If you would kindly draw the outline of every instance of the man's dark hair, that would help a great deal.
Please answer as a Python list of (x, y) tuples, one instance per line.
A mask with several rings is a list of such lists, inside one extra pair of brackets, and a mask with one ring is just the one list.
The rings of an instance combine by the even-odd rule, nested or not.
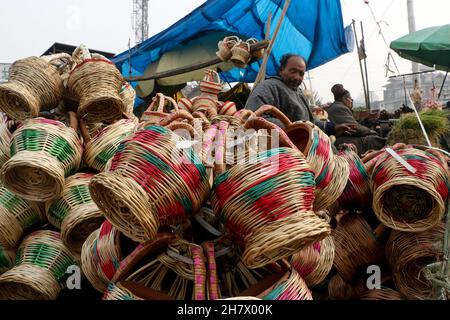
[(304, 61), (305, 65), (307, 64), (305, 58), (303, 56), (296, 54), (291, 53), (287, 53), (282, 56), (280, 60), (280, 70), (285, 68), (287, 64), (289, 59), (293, 57), (298, 57)]

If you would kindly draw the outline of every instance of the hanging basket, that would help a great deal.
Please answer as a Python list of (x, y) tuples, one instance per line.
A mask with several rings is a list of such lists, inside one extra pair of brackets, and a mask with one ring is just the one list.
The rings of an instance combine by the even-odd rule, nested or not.
[(128, 119), (122, 119), (98, 131), (85, 146), (85, 149), (83, 154), (84, 160), (87, 166), (100, 172), (104, 171), (107, 164), (113, 157), (119, 146), (121, 141), (134, 132), (137, 125), (136, 121)]
[(0, 179), (3, 185), (16, 194), (28, 200), (44, 202), (53, 199), (61, 194), (64, 184), (64, 178), (76, 171), (80, 165), (82, 154), (82, 145), (74, 130), (57, 121), (39, 118), (28, 120), (18, 129), (14, 132), (11, 142), (11, 159), (5, 163), (0, 172)]
[(146, 125), (150, 125), (154, 124), (155, 125), (159, 124), (162, 119), (168, 115), (173, 111), (179, 111), (178, 105), (175, 100), (167, 96), (165, 96), (161, 93), (157, 93), (155, 97), (153, 97), (151, 104), (143, 114), (140, 121), (146, 123)]
[(166, 128), (157, 126), (149, 126), (130, 136), (122, 142), (112, 161), (111, 171), (98, 174), (92, 179), (89, 187), (92, 197), (107, 218), (124, 234), (135, 241), (142, 241), (155, 239), (158, 227), (164, 225), (176, 225), (185, 221), (187, 215), (197, 211), (205, 201), (209, 191), (209, 185), (206, 170), (191, 148), (178, 149), (178, 144), (182, 143), (181, 138)]
[[(264, 58), (264, 49), (262, 48), (263, 49), (251, 50), (251, 54), (254, 58), (259, 60)], [(254, 44), (258, 43), (258, 40), (254, 38), (251, 38), (246, 41), (250, 46)]]
[(208, 70), (205, 70), (205, 74), (204, 78), (200, 81), (200, 85), (199, 87), (201, 92), (208, 95), (217, 96), (221, 92), (222, 88), (222, 86), (219, 74), (215, 71), (210, 69), (206, 69)]
[(219, 49), (216, 53), (217, 56), (223, 61), (228, 61), (232, 56), (232, 52), (231, 50), (234, 46), (236, 44), (239, 42), (239, 38), (236, 36), (228, 36), (230, 37), (226, 37), (221, 41), (219, 41), (218, 45), (218, 49)]
[(112, 281), (115, 285), (110, 287), (104, 298), (106, 300), (112, 299), (117, 297), (119, 291), (135, 299), (149, 299), (153, 300), (157, 299), (170, 300), (205, 300), (206, 296), (206, 271), (202, 247), (187, 242), (178, 238), (169, 238), (163, 237), (156, 241), (144, 244), (123, 261), (120, 268), (117, 272)]
[(11, 249), (5, 249), (0, 243), (0, 275), (5, 272), (12, 268), (14, 264), (16, 254), (15, 250)]
[(314, 203), (314, 210), (318, 211), (326, 209), (337, 201), (345, 189), (349, 175), (349, 167), (347, 162), (344, 158), (334, 155), (332, 149), (332, 143), (327, 135), (319, 128), (310, 122), (306, 121), (299, 121), (285, 127), (285, 132), (294, 144), (307, 158), (315, 174), (316, 186), (316, 199)]
[(31, 57), (19, 60), (12, 64), (9, 74), (8, 82), (0, 84), (0, 109), (8, 115), (11, 119), (20, 120), (37, 117), (40, 111), (49, 110), (57, 106), (62, 97), (63, 89), (63, 82), (56, 66), (51, 63), (52, 59), (47, 59), (35, 57)]
[(122, 87), (123, 82), (123, 78), (120, 72), (113, 63), (108, 60), (91, 58), (92, 59), (86, 59), (75, 67), (71, 72), (68, 81), (68, 88), (80, 101), (78, 109), (78, 114), (86, 123), (109, 122), (121, 119), (126, 110), (126, 107), (119, 93)]
[(373, 231), (369, 224), (361, 217), (354, 215), (346, 214), (339, 222), (337, 228), (332, 231), (332, 235), (335, 246), (334, 266), (344, 281), (351, 283), (361, 272), (365, 273), (367, 265), (376, 264), (382, 259), (384, 252)]
[(249, 268), (257, 268), (291, 255), (312, 244), (326, 237), (330, 232), (330, 225), (319, 218), (312, 210), (312, 204), (314, 200), (314, 180), (313, 173), (302, 154), (297, 151), (287, 148), (278, 148), (259, 153), (256, 157), (250, 158), (248, 163), (233, 168), (216, 177), (211, 195), (211, 203), (215, 213), (221, 216), (228, 230), (245, 249), (243, 255), (243, 261)]
[(431, 228), (442, 219), (450, 185), (449, 178), (445, 165), (440, 159), (433, 154), (418, 149), (406, 148), (396, 150), (397, 154), (416, 172), (412, 172), (405, 166), (387, 152), (383, 153), (376, 162), (372, 173), (373, 209), (380, 222), (393, 229), (414, 232), (420, 232)]
[(245, 68), (248, 63), (249, 63), (251, 58), (250, 47), (249, 43), (248, 43), (241, 40), (235, 44), (231, 50), (232, 54), (231, 58), (230, 59), (231, 61), (236, 67), (241, 68)]
[(111, 281), (119, 267), (122, 260), (139, 245), (123, 236), (109, 221), (105, 220), (99, 229), (92, 233), (83, 244), (81, 256), (81, 260), (83, 272), (95, 289), (101, 292), (105, 292), (109, 282)]
[(104, 218), (101, 212), (91, 198), (88, 186), (90, 181), (94, 175), (85, 173), (78, 173), (66, 179), (63, 191), (61, 196), (46, 203), (46, 209), (47, 217), (50, 223), (61, 231), (61, 235), (64, 243), (75, 255), (79, 256), (81, 253), (81, 249), (84, 242), (92, 232), (98, 229), (103, 222)]
[(405, 298), (415, 300), (423, 300), (436, 299), (433, 295), (433, 286), (431, 282), (426, 279), (424, 269), (429, 265), (433, 263), (443, 261), (443, 243), (445, 228), (444, 223), (441, 222), (430, 229), (417, 233), (405, 232), (393, 230), (386, 245), (386, 256), (389, 263), (392, 268), (393, 279), (397, 289)]
[(293, 255), (290, 259), (291, 265), (306, 282), (309, 288), (322, 283), (330, 271), (333, 265), (335, 250), (333, 239), (330, 235), (322, 240), (308, 247)]
[(357, 154), (349, 148), (346, 148), (338, 154), (347, 161), (349, 168), (349, 178), (344, 190), (338, 200), (339, 206), (346, 208), (364, 209), (370, 206), (372, 202), (372, 196), (370, 188), (370, 179), (369, 174), (366, 170), (363, 163)]
[(46, 221), (45, 215), (36, 203), (21, 198), (2, 186), (0, 189), (0, 246), (9, 249), (17, 247), (23, 235), (32, 230), (43, 225)]
[(361, 298), (361, 300), (403, 300), (402, 295), (398, 292), (392, 289), (388, 288), (380, 288), (382, 289), (378, 289), (368, 290)]
[(55, 300), (58, 296), (61, 290), (66, 284), (66, 280), (69, 274), (66, 272), (70, 266), (76, 266), (74, 259), (68, 248), (64, 246), (59, 233), (51, 231), (37, 231), (25, 238), (17, 251), (16, 262), (14, 267), (0, 276), (0, 299), (5, 300)]

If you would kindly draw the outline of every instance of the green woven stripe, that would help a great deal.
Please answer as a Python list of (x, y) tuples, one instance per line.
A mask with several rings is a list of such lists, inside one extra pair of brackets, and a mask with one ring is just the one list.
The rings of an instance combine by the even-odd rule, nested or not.
[(6, 189), (6, 188), (2, 187), (0, 190), (0, 205), (1, 205), (11, 212), (17, 212), (17, 210), (21, 207), (26, 207), (28, 206), (24, 200), (18, 197), (13, 193)]
[(144, 128), (144, 130), (148, 130), (156, 132), (162, 134), (167, 134), (171, 131), (170, 130), (164, 127), (158, 126), (148, 126)]
[(75, 203), (78, 204), (91, 203), (92, 201), (89, 190), (88, 185), (79, 185), (72, 187), (70, 190), (70, 197), (75, 200)]
[(185, 210), (185, 212), (192, 212), (192, 203), (190, 199), (186, 196), (183, 195), (182, 197), (178, 196), (177, 197), (178, 200), (182, 205)]
[(187, 156), (190, 162), (190, 163), (194, 164), (200, 175), (202, 179), (205, 179), (207, 176), (206, 168), (205, 167), (200, 160), (191, 147), (186, 149), (184, 149)]
[(74, 151), (73, 149), (65, 139), (58, 137), (53, 141), (53, 143), (51, 148), (49, 151), (50, 154), (58, 159), (58, 161), (63, 162), (64, 162), (74, 155)]
[(41, 222), (40, 218), (39, 213), (28, 214), (33, 210), (26, 201), (17, 196), (13, 193), (6, 189), (3, 186), (0, 190), (0, 205), (7, 209), (10, 213), (14, 215), (18, 214), (17, 217), (21, 224), (22, 228), (26, 231), (31, 228), (40, 224)]
[(4, 267), (9, 267), (11, 263), (10, 264), (10, 260), (7, 257), (5, 250), (0, 246), (0, 269)]
[(22, 146), (23, 150), (32, 151), (37, 151), (42, 150), (42, 142), (40, 141), (39, 140), (42, 135), (42, 133), (36, 130), (32, 129), (25, 129), (13, 140), (16, 140), (18, 144)]
[(159, 158), (157, 157), (153, 154), (149, 153), (145, 153), (143, 156), (144, 159), (150, 163), (154, 165), (161, 171), (165, 173), (173, 171), (173, 169), (163, 161)]
[(116, 151), (108, 149), (100, 152), (95, 159), (97, 161), (95, 162), (101, 165), (101, 166), (105, 166), (108, 161), (114, 156), (115, 152)]
[(16, 152), (15, 145), (12, 141), (10, 145), (10, 154), (12, 158), (13, 154), (14, 156)]
[(265, 300), (275, 300), (283, 293), (284, 287), (284, 283), (281, 287), (281, 285), (277, 287), (273, 290), (266, 296), (262, 299)]
[[(63, 257), (61, 261), (57, 264), (55, 264), (55, 258), (61, 258), (60, 250), (50, 245), (46, 244), (32, 244), (25, 247), (27, 254), (27, 258), (26, 263), (51, 271), (58, 282), (60, 282), (67, 276), (66, 272), (68, 267), (75, 264), (73, 260), (67, 257)], [(20, 248), (17, 254), (16, 261), (16, 265), (24, 263), (24, 248)]]
[(319, 136), (315, 131), (314, 129), (313, 138), (313, 142), (310, 149), (309, 154), (315, 154), (316, 152), (316, 150), (319, 144)]
[[(263, 197), (276, 190), (278, 186), (279, 177), (276, 176), (259, 183), (245, 192), (242, 198), (246, 203), (251, 204), (255, 202), (259, 199)], [(297, 181), (299, 185), (304, 185), (307, 187), (314, 186), (315, 184), (314, 178), (312, 174), (308, 172), (300, 172), (299, 175), (299, 180)], [(294, 183), (295, 181), (291, 181)]]
[(317, 176), (316, 183), (317, 185), (321, 185), (320, 184), (327, 174), (328, 174), (329, 170), (329, 166), (328, 165), (324, 167), (321, 173), (318, 177)]
[(363, 163), (359, 161), (356, 161), (355, 163), (358, 170), (365, 180), (368, 180), (369, 178), (368, 174), (365, 168)]
[(224, 172), (218, 175), (215, 179), (213, 183), (213, 189), (214, 189), (219, 185), (221, 184), (229, 178), (230, 174), (229, 170)]
[(48, 211), (49, 215), (56, 219), (60, 225), (59, 224), (59, 228), (68, 213), (69, 211), (68, 205), (66, 201), (61, 199), (62, 200), (55, 201), (50, 207)]

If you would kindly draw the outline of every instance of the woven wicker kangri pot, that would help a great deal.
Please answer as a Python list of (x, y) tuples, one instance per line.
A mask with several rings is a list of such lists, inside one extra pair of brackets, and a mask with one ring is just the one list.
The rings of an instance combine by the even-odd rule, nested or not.
[(37, 117), (41, 110), (49, 110), (57, 106), (62, 97), (63, 89), (63, 81), (56, 67), (47, 59), (35, 57), (31, 57), (18, 60), (11, 65), (8, 82), (0, 84), (0, 109), (4, 112), (11, 118), (15, 120), (23, 120), (29, 118)]
[(124, 81), (120, 72), (111, 61), (101, 59), (86, 59), (75, 67), (70, 73), (68, 81), (68, 88), (80, 101), (78, 109), (78, 114), (86, 123), (109, 122), (120, 119), (126, 111), (126, 107), (119, 93), (122, 87)]
[(332, 231), (332, 235), (335, 246), (334, 266), (340, 276), (346, 282), (351, 283), (357, 275), (369, 265), (379, 263), (383, 256), (383, 248), (375, 236), (374, 232), (368, 223), (361, 216), (347, 214), (340, 219), (337, 228)]
[(87, 166), (100, 172), (105, 170), (107, 164), (113, 157), (117, 150), (121, 141), (134, 132), (137, 125), (136, 121), (129, 119), (122, 119), (98, 131), (90, 140), (86, 145), (83, 155), (83, 158)]
[(403, 300), (403, 299), (402, 295), (398, 292), (392, 289), (388, 288), (380, 288), (382, 289), (378, 289), (368, 290), (361, 298), (361, 300)]
[(103, 215), (91, 198), (88, 186), (90, 181), (94, 175), (85, 173), (78, 173), (67, 178), (61, 196), (46, 203), (46, 211), (49, 222), (54, 226), (61, 230), (61, 234), (64, 244), (75, 254), (80, 255), (82, 246), (85, 241), (91, 233), (100, 227), (104, 220)]
[(321, 219), (311, 210), (314, 199), (314, 175), (303, 155), (298, 151), (287, 148), (279, 148), (262, 152), (251, 158), (243, 165), (238, 165), (215, 178), (211, 196), (211, 203), (215, 213), (221, 217), (228, 230), (244, 248), (242, 260), (249, 268), (257, 268), (289, 256), (318, 241), (330, 234), (330, 225)]
[(66, 280), (69, 274), (66, 272), (70, 266), (76, 265), (74, 258), (67, 247), (64, 246), (59, 233), (52, 231), (38, 231), (27, 236), (18, 249), (15, 266), (0, 276), (0, 299), (17, 300), (55, 300), (58, 296), (61, 290), (66, 284)]
[(444, 224), (441, 222), (430, 229), (416, 233), (393, 230), (386, 245), (386, 257), (392, 269), (393, 279), (397, 289), (405, 298), (415, 300), (423, 300), (436, 299), (433, 295), (433, 284), (426, 279), (426, 274), (425, 270), (428, 265), (443, 261), (443, 242), (445, 229)]
[(159, 226), (168, 225), (176, 225), (184, 222), (189, 214), (195, 213), (205, 202), (209, 191), (209, 185), (206, 170), (191, 148), (178, 149), (176, 144), (182, 142), (181, 138), (166, 128), (158, 126), (148, 126), (132, 135), (122, 142), (112, 161), (111, 171), (98, 174), (92, 179), (89, 187), (92, 197), (107, 218), (114, 225), (129, 238), (139, 242), (155, 239)]
[(397, 154), (409, 167), (401, 163), (386, 151), (377, 158), (372, 173), (373, 209), (378, 219), (387, 226), (396, 230), (418, 232), (430, 229), (442, 219), (445, 208), (445, 203), (448, 197), (450, 182), (449, 176), (445, 166), (441, 160), (433, 154), (417, 149), (405, 148), (396, 150)]
[(9, 249), (17, 247), (23, 235), (33, 229), (41, 226), (46, 222), (46, 218), (37, 203), (26, 200), (16, 195), (1, 185), (0, 190), (0, 246)]
[(81, 259), (81, 264), (83, 272), (88, 280), (96, 290), (103, 293), (119, 268), (121, 262), (127, 255), (135, 250), (138, 244), (123, 236), (110, 222), (106, 220), (99, 229), (95, 230), (85, 241), (82, 248)]
[(174, 99), (170, 97), (166, 96), (161, 93), (157, 93), (153, 98), (151, 103), (141, 116), (140, 121), (146, 123), (146, 125), (159, 125), (160, 121), (170, 114), (171, 112), (175, 112), (179, 111), (178, 105)]
[(332, 143), (327, 135), (321, 129), (310, 122), (306, 121), (298, 121), (285, 127), (285, 132), (298, 149), (306, 156), (315, 173), (316, 185), (316, 199), (314, 205), (314, 210), (317, 211), (325, 209), (334, 204), (341, 195), (345, 188), (349, 177), (349, 166), (346, 160), (338, 155), (334, 155), (332, 149)]
[(330, 235), (322, 240), (306, 248), (295, 254), (289, 259), (292, 266), (306, 282), (309, 287), (311, 287), (319, 284), (326, 278), (333, 266), (335, 250), (333, 239)]
[(82, 145), (74, 130), (57, 121), (40, 118), (26, 120), (23, 125), (13, 133), (11, 144), (11, 159), (5, 163), (0, 172), (0, 179), (4, 186), (16, 194), (28, 200), (45, 202), (52, 199), (61, 194), (64, 186), (64, 178), (75, 172), (80, 165), (82, 154)]
[(104, 300), (119, 300), (125, 298), (137, 300), (206, 300), (206, 270), (202, 247), (187, 242), (178, 238), (163, 236), (157, 240), (148, 242), (139, 247), (122, 262), (120, 267), (110, 284), (104, 296)]

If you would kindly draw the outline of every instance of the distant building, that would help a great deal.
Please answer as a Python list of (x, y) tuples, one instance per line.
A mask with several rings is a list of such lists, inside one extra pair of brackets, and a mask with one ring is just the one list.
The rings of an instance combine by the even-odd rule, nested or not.
[(9, 69), (11, 65), (10, 63), (0, 63), (0, 83), (2, 82), (6, 82), (8, 80), (9, 70)]
[[(384, 99), (380, 105), (381, 109), (385, 109), (389, 112), (392, 112), (402, 107), (403, 103), (411, 107), (409, 99), (405, 93), (404, 82), (405, 81), (406, 92), (412, 95), (414, 87), (414, 77), (410, 75), (403, 78), (402, 77), (390, 78), (384, 88)], [(431, 72), (418, 75), (420, 88), (421, 91), (422, 103), (432, 99), (432, 91), (433, 85), (436, 89), (436, 100), (446, 73), (436, 71), (438, 72)], [(450, 77), (448, 77), (443, 88), (439, 101), (444, 104), (450, 100)], [(429, 69), (422, 66), (421, 71), (425, 71)]]

